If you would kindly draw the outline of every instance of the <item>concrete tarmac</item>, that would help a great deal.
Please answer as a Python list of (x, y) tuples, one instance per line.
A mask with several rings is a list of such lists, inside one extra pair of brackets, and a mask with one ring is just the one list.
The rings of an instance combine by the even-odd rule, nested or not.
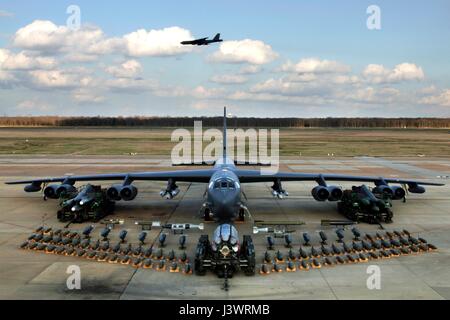
[[(3, 182), (11, 180), (73, 173), (77, 174), (156, 170), (172, 170), (167, 159), (147, 159), (140, 157), (121, 157), (117, 160), (104, 157), (54, 157), (0, 156), (0, 299), (305, 299), (450, 299), (450, 180), (445, 178), (450, 175), (450, 159), (409, 158), (405, 159), (383, 159), (365, 158), (283, 159), (281, 169), (302, 172), (315, 172), (412, 178), (447, 183), (445, 187), (429, 187), (425, 195), (409, 195), (406, 203), (394, 201), (394, 223), (384, 225), (387, 231), (408, 229), (415, 237), (421, 236), (438, 247), (438, 251), (381, 260), (302, 271), (274, 273), (264, 276), (258, 274), (252, 277), (239, 274), (230, 279), (230, 291), (221, 290), (224, 281), (209, 273), (203, 277), (133, 267), (128, 265), (113, 264), (19, 249), (19, 245), (40, 225), (63, 228), (56, 218), (57, 201), (42, 201), (42, 194), (25, 194), (21, 186), (7, 186)], [(325, 230), (329, 238), (329, 244), (337, 239), (333, 228), (320, 226), (321, 219), (343, 219), (337, 212), (335, 203), (318, 203), (309, 195), (314, 183), (305, 182), (291, 182), (283, 185), (291, 195), (283, 201), (272, 197), (269, 183), (243, 185), (251, 215), (246, 222), (237, 225), (240, 235), (252, 234), (252, 219), (268, 221), (274, 220), (303, 221), (306, 225), (298, 226), (293, 234), (293, 250), (297, 253), (302, 242), (301, 234), (308, 231), (316, 246), (319, 242), (318, 230)], [(148, 220), (172, 223), (202, 223), (199, 213), (206, 185), (179, 183), (181, 193), (177, 198), (169, 201), (159, 197), (159, 190), (165, 186), (164, 182), (138, 182), (139, 194), (135, 201), (117, 203), (116, 212), (112, 217), (125, 219), (124, 225), (116, 227), (111, 233), (111, 243), (117, 243), (119, 229), (129, 230), (128, 242), (137, 247), (137, 236), (141, 231), (134, 221)], [(166, 255), (172, 248), (179, 257), (182, 251), (178, 247), (178, 235), (156, 229), (149, 231), (145, 246), (158, 246), (157, 239), (161, 232), (167, 233), (167, 244), (163, 250)], [(196, 243), (201, 234), (212, 234), (216, 224), (207, 222), (204, 231), (192, 230), (187, 232), (187, 256), (193, 261)], [(69, 265), (78, 265), (81, 270), (81, 290), (69, 290), (66, 285)], [(367, 285), (369, 265), (379, 266), (381, 273), (381, 289), (368, 290)], [(262, 263), (266, 245), (266, 234), (252, 235), (256, 247), (258, 270)], [(379, 226), (361, 224), (357, 226), (361, 232), (380, 232)], [(283, 239), (276, 239), (275, 251), (271, 252), (272, 257), (278, 249), (286, 256), (289, 249), (285, 248)], [(92, 237), (98, 238), (103, 225), (97, 223)], [(81, 231), (87, 224), (72, 224), (69, 229)], [(351, 231), (346, 229), (346, 240), (351, 241)]]

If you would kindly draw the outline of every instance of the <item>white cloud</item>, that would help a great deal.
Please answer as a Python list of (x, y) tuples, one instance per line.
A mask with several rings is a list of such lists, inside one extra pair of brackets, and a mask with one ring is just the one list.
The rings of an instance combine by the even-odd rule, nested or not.
[(192, 47), (188, 46), (183, 46), (180, 42), (184, 40), (191, 40), (193, 37), (190, 31), (179, 27), (171, 27), (158, 30), (150, 30), (140, 29), (124, 36), (125, 45), (127, 54), (134, 57), (153, 56), (168, 56), (180, 54), (192, 51)]
[(411, 63), (402, 63), (397, 65), (392, 69), (388, 69), (382, 65), (376, 64), (369, 64), (363, 72), (363, 76), (364, 76), (366, 80), (372, 83), (386, 83), (418, 80), (423, 80), (425, 77), (424, 73), (421, 67)]
[(429, 105), (435, 105), (447, 107), (450, 107), (450, 89), (445, 89), (440, 92), (440, 93), (433, 95), (426, 96), (419, 100), (419, 103)]
[(248, 63), (258, 65), (266, 64), (273, 61), (278, 57), (277, 53), (273, 51), (272, 47), (259, 40), (246, 39), (239, 41), (226, 41), (221, 44), (219, 50), (214, 53), (210, 56), (210, 60), (214, 62), (233, 63)]
[(259, 65), (247, 65), (242, 67), (241, 67), (239, 71), (237, 72), (240, 74), (247, 75), (254, 74), (258, 73), (262, 71), (262, 67)]
[(72, 94), (72, 98), (77, 102), (82, 104), (89, 103), (100, 103), (104, 101), (105, 101), (105, 97), (101, 95), (95, 93), (95, 92), (85, 89), (81, 89), (75, 90)]
[(55, 67), (57, 63), (55, 59), (50, 57), (46, 57), (32, 56), (23, 51), (16, 54), (4, 49), (0, 49), (0, 65), (1, 69), (8, 70), (22, 70), (45, 69), (50, 69)]
[(242, 84), (246, 82), (247, 82), (247, 78), (243, 76), (239, 75), (217, 75), (212, 77), (211, 77), (210, 81), (217, 83), (224, 84)]
[(128, 60), (123, 63), (119, 66), (111, 66), (106, 68), (105, 71), (110, 74), (117, 78), (133, 78), (139, 75), (142, 71), (142, 67), (140, 63), (138, 61), (134, 60)]
[(321, 60), (317, 58), (304, 58), (297, 63), (293, 63), (289, 61), (283, 65), (280, 70), (286, 72), (309, 73), (343, 73), (351, 71), (350, 67), (346, 65), (336, 61), (325, 60)]
[(35, 70), (29, 72), (31, 79), (31, 83), (34, 88), (41, 89), (70, 89), (80, 87), (86, 87), (92, 84), (93, 80), (91, 77), (80, 74), (62, 70)]
[(114, 78), (116, 79), (107, 80), (105, 83), (106, 88), (113, 92), (132, 93), (141, 93), (154, 90), (158, 87), (158, 83), (155, 81), (138, 78)]

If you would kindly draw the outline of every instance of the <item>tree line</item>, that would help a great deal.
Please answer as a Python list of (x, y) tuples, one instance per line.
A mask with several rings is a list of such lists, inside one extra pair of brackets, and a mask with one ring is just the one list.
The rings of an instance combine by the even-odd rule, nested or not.
[[(264, 118), (243, 117), (239, 118), (228, 118), (229, 127), (240, 127), (291, 128), (400, 128), (450, 128), (450, 118), (335, 118)], [(202, 121), (204, 127), (221, 127), (223, 120), (221, 117), (99, 117), (68, 117), (44, 116), (30, 117), (0, 117), (0, 126), (14, 127), (15, 126), (26, 126), (30, 127), (37, 126), (66, 127), (136, 127), (192, 127), (195, 121)]]

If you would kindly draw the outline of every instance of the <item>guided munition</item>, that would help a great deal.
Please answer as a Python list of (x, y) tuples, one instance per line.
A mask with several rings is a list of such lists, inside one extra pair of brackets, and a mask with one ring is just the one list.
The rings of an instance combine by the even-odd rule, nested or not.
[(418, 253), (419, 252), (419, 248), (415, 245), (411, 245), (410, 248), (413, 253)]
[(176, 259), (175, 253), (174, 250), (172, 250), (169, 252), (168, 259), (170, 261), (172, 261)]
[(72, 241), (71, 238), (67, 238), (69, 237), (65, 238), (64, 238), (61, 243), (64, 245), (67, 245)]
[(121, 230), (119, 234), (119, 239), (120, 239), (122, 243), (124, 243), (128, 232), (125, 230)]
[(158, 271), (165, 271), (165, 262), (166, 261), (162, 260), (158, 262), (156, 269)]
[(332, 252), (330, 248), (326, 246), (325, 247), (322, 243), (321, 250), (323, 254), (323, 255), (328, 256), (332, 255)]
[(146, 258), (150, 258), (153, 250), (152, 251), (152, 247), (147, 248), (144, 252), (144, 257)]
[(338, 238), (338, 242), (342, 242), (345, 236), (344, 231), (344, 230), (340, 228), (335, 231)]
[(305, 246), (309, 246), (311, 239), (308, 233), (303, 233), (304, 244)]
[(345, 262), (345, 260), (340, 256), (336, 256), (336, 261), (340, 264), (344, 264)]
[(310, 267), (307, 261), (306, 260), (302, 260), (299, 266), (301, 270), (305, 270), (305, 271), (309, 270)]
[(91, 260), (95, 259), (96, 258), (96, 254), (98, 254), (94, 251), (90, 251), (87, 255), (87, 258)]
[(388, 238), (391, 239), (394, 237), (394, 234), (388, 231), (385, 232), (385, 233)]
[(284, 237), (285, 241), (285, 245), (287, 248), (291, 248), (292, 246), (292, 238), (291, 234), (286, 234)]
[(282, 253), (278, 250), (276, 254), (276, 261), (279, 262), (284, 262), (284, 258)]
[(427, 242), (428, 241), (423, 238), (420, 237), (418, 238), (419, 242), (424, 243), (426, 244)]
[(369, 253), (370, 257), (373, 259), (379, 259), (379, 255), (376, 251), (372, 251), (370, 252)]
[(409, 242), (415, 245), (419, 245), (420, 244), (419, 240), (415, 238), (410, 236), (408, 239), (409, 239)]
[(42, 242), (48, 243), (52, 241), (53, 237), (50, 235), (45, 235), (42, 240)]
[(347, 254), (346, 257), (348, 258), (349, 262), (353, 263), (356, 262), (354, 258), (351, 254)]
[(287, 265), (286, 271), (289, 272), (294, 272), (296, 271), (296, 267), (294, 263), (291, 261), (289, 261)]
[(180, 262), (185, 263), (188, 261), (186, 252), (183, 252), (180, 257), (179, 260)]
[(366, 254), (361, 252), (360, 254), (359, 252), (359, 260), (362, 262), (368, 262), (369, 259), (368, 258)]
[(263, 264), (261, 265), (260, 274), (265, 275), (271, 274), (270, 273), (270, 271), (267, 265), (265, 264)]
[(390, 258), (390, 253), (385, 250), (380, 250), (381, 257), (384, 258)]
[(378, 250), (382, 248), (381, 242), (378, 240), (377, 240), (373, 242), (372, 243), (373, 248), (378, 249)]
[(47, 245), (43, 243), (39, 243), (37, 247), (36, 246), (36, 250), (41, 251), (46, 250), (44, 249), (48, 246)]
[(373, 248), (371, 244), (364, 240), (363, 239), (362, 244), (363, 248), (367, 251), (371, 251)]
[(311, 266), (314, 268), (321, 268), (321, 264), (318, 259), (314, 258), (313, 258), (311, 262)]
[(62, 238), (58, 233), (56, 236), (55, 234), (53, 238), (52, 239), (52, 243), (55, 244), (60, 244), (62, 240)]
[(117, 253), (120, 251), (121, 247), (120, 243), (118, 243), (112, 248), (112, 252)]
[(409, 237), (410, 236), (410, 232), (408, 230), (404, 229), (403, 232), (405, 235)]
[(393, 246), (399, 248), (397, 247), (401, 247), (401, 243), (396, 239), (391, 239), (390, 241), (392, 245)]
[(321, 231), (320, 230), (319, 235), (321, 239), (321, 243), (323, 244), (327, 244), (327, 239), (328, 241), (327, 234), (326, 236), (325, 232)]
[(111, 253), (108, 257), (108, 262), (111, 263), (117, 263), (118, 259), (118, 255), (114, 253), (112, 255)]
[(419, 249), (424, 252), (427, 252), (429, 249), (428, 245), (423, 243), (419, 244)]
[(407, 246), (409, 245), (409, 241), (403, 237), (399, 237), (399, 241), (403, 246)]
[(106, 252), (102, 252), (98, 254), (97, 259), (100, 262), (106, 261), (107, 255), (107, 253)]
[(139, 246), (135, 248), (132, 252), (132, 255), (136, 257), (140, 255), (142, 252), (142, 247), (140, 244)]
[[(78, 257), (82, 257), (86, 254), (86, 250), (82, 249), (78, 249), (76, 252), (76, 254)], [(72, 255), (68, 253), (71, 251), (69, 250), (73, 250), (73, 248), (69, 248), (67, 249), (66, 250), (66, 255)]]
[(43, 232), (44, 227), (42, 226), (38, 227), (35, 231), (37, 233)]
[(90, 225), (86, 227), (85, 228), (82, 233), (86, 238), (90, 237), (91, 232), (94, 230), (94, 226), (92, 225)]
[(24, 242), (20, 245), (21, 250), (22, 249), (26, 249), (28, 246), (29, 242), (28, 241), (26, 241)]
[(275, 242), (272, 236), (268, 236), (267, 238), (268, 248), (269, 250), (273, 250), (273, 248), (275, 244)]
[(80, 243), (80, 238), (78, 237), (74, 238), (73, 237), (71, 244), (74, 248), (75, 247), (79, 245)]
[(160, 248), (161, 247), (164, 247), (165, 245), (165, 243), (167, 235), (165, 233), (161, 233), (158, 239), (159, 243)]
[(392, 256), (396, 257), (400, 256), (400, 251), (397, 249), (394, 248), (390, 249), (390, 252)]
[(353, 250), (347, 243), (343, 242), (343, 248), (346, 253), (350, 253), (354, 251)]
[(432, 244), (428, 244), (429, 249), (433, 251), (438, 249), (437, 248), (436, 246)]
[(328, 257), (325, 257), (324, 261), (324, 265), (327, 266), (333, 266), (334, 264), (332, 260)]
[(185, 265), (183, 271), (184, 274), (188, 275), (192, 274), (192, 266), (188, 263), (186, 264)]
[(332, 250), (335, 255), (338, 255), (342, 253), (341, 249), (339, 249), (333, 242), (332, 246)]
[(144, 260), (143, 264), (143, 268), (148, 269), (152, 268), (152, 260), (147, 258), (147, 259)]
[(124, 255), (128, 255), (131, 251), (132, 250), (132, 246), (133, 245), (129, 244), (121, 250), (121, 253)]
[(99, 239), (96, 239), (98, 240), (93, 243), (91, 243), (90, 248), (93, 250), (97, 250), (99, 248), (100, 244), (100, 243)]
[(61, 254), (60, 255), (64, 253), (65, 249), (65, 247), (63, 246), (59, 246), (55, 249), (55, 253), (57, 254)]
[(283, 271), (282, 267), (278, 264), (276, 262), (273, 266), (272, 272), (273, 270), (273, 272), (277, 272), (279, 273)]
[(54, 246), (56, 245), (50, 244), (49, 244), (46, 249), (46, 252), (49, 253), (53, 253), (56, 247)]
[(158, 249), (158, 250), (155, 255), (156, 259), (162, 259), (163, 257), (163, 251), (162, 249)]
[(123, 255), (125, 256), (120, 257), (120, 263), (126, 265), (124, 264), (129, 264), (130, 260), (130, 257), (127, 255)]
[(186, 237), (185, 235), (181, 235), (179, 238), (179, 249), (184, 250), (186, 247)]
[(90, 244), (90, 239), (83, 239), (85, 240), (81, 241), (80, 246), (82, 248), (86, 249)]
[(406, 255), (409, 254), (410, 254), (411, 250), (407, 247), (404, 247), (400, 248), (401, 253)]
[(363, 250), (363, 248), (362, 244), (354, 241), (352, 243), (352, 247), (354, 251), (359, 252)]
[(308, 259), (310, 256), (301, 246), (299, 250), (300, 256), (303, 259)]
[(320, 250), (316, 249), (313, 245), (311, 248), (311, 256), (317, 258), (318, 256), (319, 258), (321, 254)]
[(290, 261), (295, 261), (296, 259), (296, 258), (291, 248), (288, 253), (288, 257)]
[(108, 251), (109, 249), (109, 241), (104, 242), (100, 247), (100, 250), (103, 251)]
[(136, 268), (139, 268), (140, 267), (142, 262), (140, 258), (136, 257), (137, 258), (133, 258), (132, 262), (132, 266)]
[(172, 262), (170, 267), (169, 272), (174, 273), (175, 273), (179, 272), (179, 268), (177, 263), (176, 262)]
[(30, 244), (28, 248), (32, 250), (35, 250), (37, 247), (39, 243), (35, 242), (34, 242)]
[(382, 242), (381, 243), (384, 249), (385, 248), (387, 249), (392, 247), (391, 243), (389, 243), (391, 242), (384, 239), (380, 241)]
[(359, 239), (361, 236), (361, 234), (359, 230), (355, 227), (351, 229), (352, 232), (354, 236), (354, 240), (357, 241), (359, 241)]
[(144, 231), (142, 232), (138, 235), (138, 239), (141, 244), (145, 244), (145, 240), (147, 236), (147, 232)]
[(109, 234), (111, 231), (112, 230), (108, 227), (104, 228), (101, 232), (100, 235), (103, 239), (103, 241), (107, 241), (108, 239)]

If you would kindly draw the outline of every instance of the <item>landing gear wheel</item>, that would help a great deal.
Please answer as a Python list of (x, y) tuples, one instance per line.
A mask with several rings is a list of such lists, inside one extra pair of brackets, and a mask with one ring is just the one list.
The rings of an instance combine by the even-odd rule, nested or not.
[(210, 209), (206, 208), (204, 211), (204, 220), (205, 222), (212, 221), (211, 213)]
[(238, 220), (242, 222), (245, 221), (245, 211), (242, 207), (241, 209), (240, 207), (239, 212)]

